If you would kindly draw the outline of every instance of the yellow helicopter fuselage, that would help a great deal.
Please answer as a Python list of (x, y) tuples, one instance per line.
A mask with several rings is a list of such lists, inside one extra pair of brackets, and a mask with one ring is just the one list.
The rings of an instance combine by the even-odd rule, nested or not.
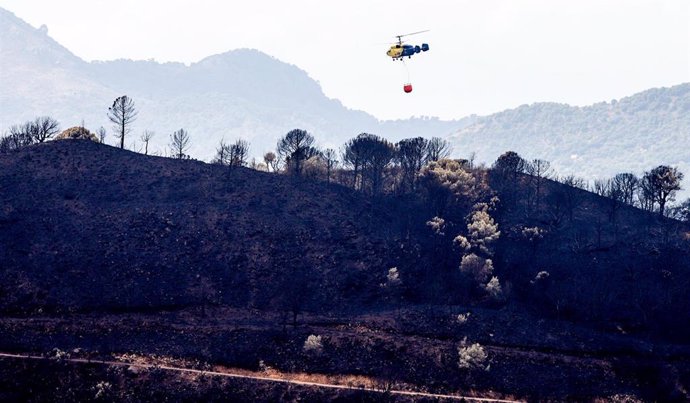
[(394, 59), (401, 58), (403, 54), (403, 49), (402, 45), (392, 45), (388, 51), (386, 53), (388, 56), (393, 58)]
[(420, 46), (414, 46), (406, 44), (398, 44), (392, 45), (386, 54), (394, 60), (401, 59), (406, 56), (409, 58), (416, 53), (425, 52), (429, 50), (429, 45), (425, 43)]

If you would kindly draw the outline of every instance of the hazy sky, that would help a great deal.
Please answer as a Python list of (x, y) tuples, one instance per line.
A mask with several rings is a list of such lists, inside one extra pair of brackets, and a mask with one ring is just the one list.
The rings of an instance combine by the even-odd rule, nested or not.
[[(84, 60), (105, 60), (123, 58), (193, 63), (207, 56), (239, 48), (255, 48), (305, 70), (320, 83), (327, 96), (341, 100), (347, 107), (364, 110), (380, 118), (400, 118), (423, 115), (454, 119), (471, 114), (486, 114), (537, 101), (552, 101), (583, 105), (628, 95), (651, 87), (667, 86), (690, 81), (690, 0), (627, 0), (487, 0), (463, 1), (289, 0), (260, 1), (184, 0), (151, 1), (135, 0), (0, 0), (0, 5), (36, 27), (46, 23), (51, 36)], [(405, 95), (401, 89), (408, 76), (402, 63), (389, 61), (384, 53), (396, 34), (429, 29), (428, 33), (410, 37), (412, 44), (428, 42), (432, 50), (407, 62), (414, 91)]]

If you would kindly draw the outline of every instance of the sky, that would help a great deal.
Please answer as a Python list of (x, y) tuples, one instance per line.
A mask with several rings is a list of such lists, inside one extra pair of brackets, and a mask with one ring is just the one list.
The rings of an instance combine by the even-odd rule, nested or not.
[[(690, 82), (690, 0), (444, 0), (410, 1), (348, 0), (339, 2), (322, 0), (263, 0), (241, 1), (217, 0), (117, 0), (0, 0), (0, 5), (37, 28), (45, 23), (49, 35), (84, 60), (137, 59), (194, 63), (208, 56), (240, 48), (254, 48), (301, 68), (320, 83), (326, 95), (339, 100), (347, 107), (366, 111), (381, 119), (395, 119), (413, 116), (436, 116), (447, 120), (473, 114), (484, 115), (530, 103), (548, 101), (582, 105), (624, 97), (649, 88)], [(431, 31), (407, 38), (411, 44), (429, 43), (431, 50), (402, 63), (391, 61), (385, 54), (395, 35), (422, 30)], [(405, 95), (403, 85), (410, 80), (414, 92)]]

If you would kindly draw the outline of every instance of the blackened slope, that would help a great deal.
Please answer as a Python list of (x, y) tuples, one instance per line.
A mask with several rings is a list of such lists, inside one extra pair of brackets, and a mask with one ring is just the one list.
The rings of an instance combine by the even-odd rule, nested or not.
[(2, 302), (5, 310), (92, 308), (124, 309), (178, 305), (201, 302), (288, 308), (329, 308), (342, 302), (359, 303), (365, 295), (372, 296), (387, 269), (393, 218), (386, 210), (375, 208), (363, 198), (341, 187), (315, 183), (296, 183), (292, 178), (244, 169), (230, 169), (198, 162), (149, 157), (86, 141), (65, 140), (33, 146), (16, 153), (0, 155), (0, 267), (5, 297)]

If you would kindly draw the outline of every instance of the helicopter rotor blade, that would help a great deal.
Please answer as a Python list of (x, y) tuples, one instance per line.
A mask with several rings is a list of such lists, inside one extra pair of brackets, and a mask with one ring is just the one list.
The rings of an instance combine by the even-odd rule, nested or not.
[(428, 32), (431, 30), (424, 30), (422, 31), (421, 31), (410, 33), (405, 34), (401, 35), (396, 35), (396, 37), (400, 38), (404, 37), (421, 33)]

